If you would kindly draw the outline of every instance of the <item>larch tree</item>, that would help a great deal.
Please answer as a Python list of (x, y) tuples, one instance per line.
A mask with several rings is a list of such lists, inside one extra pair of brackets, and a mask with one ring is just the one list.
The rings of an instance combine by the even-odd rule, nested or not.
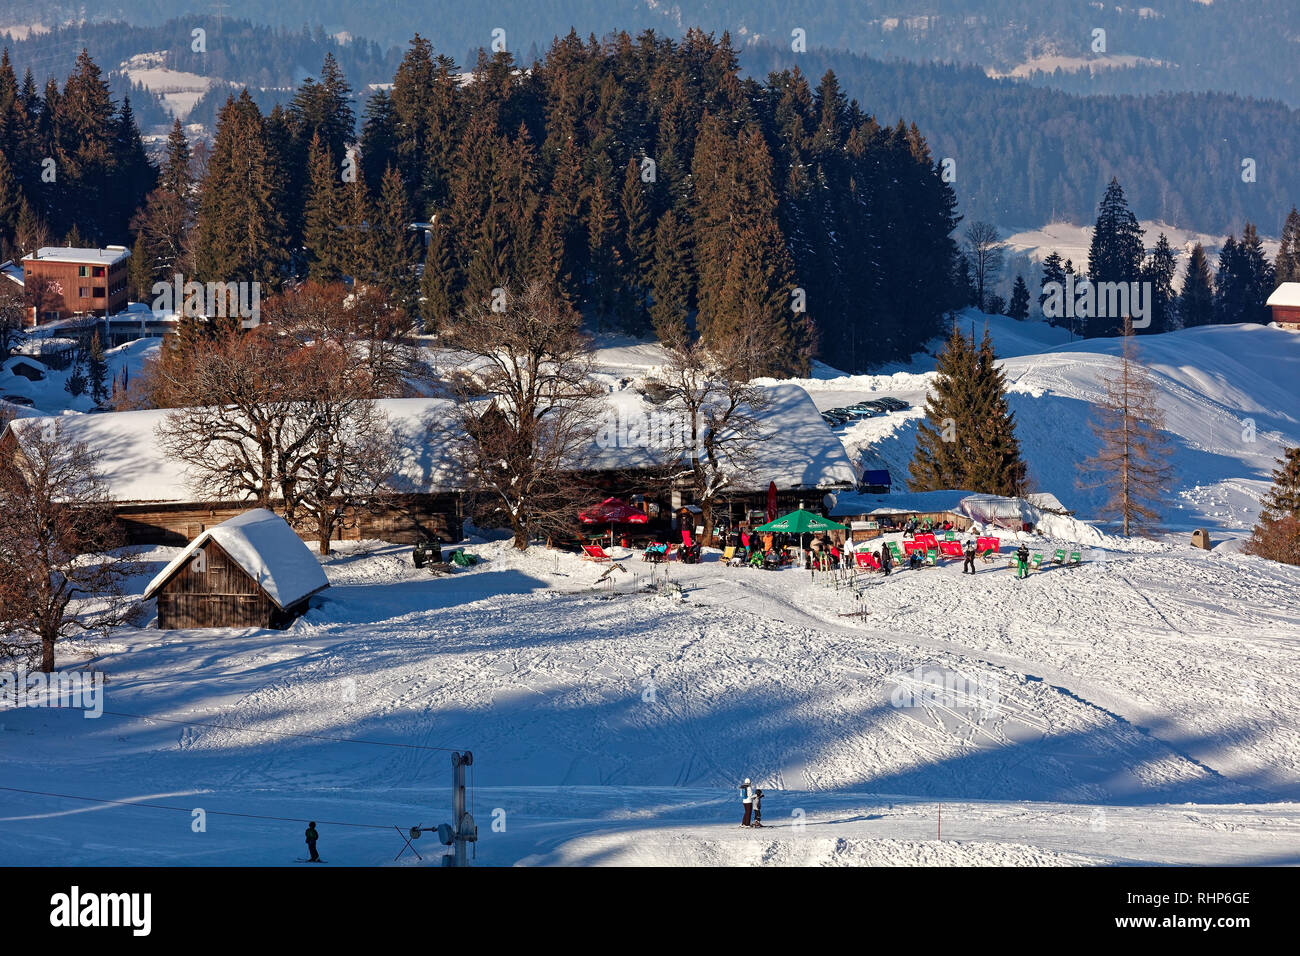
[(1117, 369), (1102, 380), (1104, 395), (1096, 405), (1092, 429), (1099, 443), (1098, 452), (1083, 462), (1079, 487), (1090, 490), (1103, 489), (1108, 496), (1100, 512), (1118, 520), (1125, 537), (1140, 529), (1150, 529), (1160, 518), (1159, 506), (1168, 492), (1172, 471), (1169, 461), (1169, 445), (1163, 431), (1164, 419), (1156, 398), (1156, 389), (1148, 369), (1141, 363), (1131, 323), (1127, 321)]

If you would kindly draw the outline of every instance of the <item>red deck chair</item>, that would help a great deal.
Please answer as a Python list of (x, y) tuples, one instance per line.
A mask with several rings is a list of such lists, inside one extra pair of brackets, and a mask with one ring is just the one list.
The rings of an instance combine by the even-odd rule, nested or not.
[(589, 560), (602, 563), (615, 561), (612, 557), (608, 555), (600, 545), (582, 545), (584, 556), (583, 560)]

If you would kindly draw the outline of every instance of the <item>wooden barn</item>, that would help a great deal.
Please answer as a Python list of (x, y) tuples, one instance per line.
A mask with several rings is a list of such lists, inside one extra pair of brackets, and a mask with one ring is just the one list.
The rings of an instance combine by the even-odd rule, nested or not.
[(145, 599), (156, 597), (159, 629), (226, 627), (284, 628), (306, 610), (310, 597), (330, 586), (318, 560), (284, 519), (265, 509), (252, 509), (202, 532), (147, 586)]

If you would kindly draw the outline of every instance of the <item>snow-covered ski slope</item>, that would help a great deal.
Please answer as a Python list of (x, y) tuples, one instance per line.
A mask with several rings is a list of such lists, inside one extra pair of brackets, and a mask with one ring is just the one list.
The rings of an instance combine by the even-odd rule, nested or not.
[[(1140, 339), (1167, 414), (1177, 485), (1166, 515), (1173, 533), (1155, 541), (1085, 546), (1080, 567), (1048, 567), (1020, 582), (998, 564), (964, 578), (955, 565), (868, 579), (861, 599), (800, 572), (726, 569), (711, 552), (701, 566), (670, 565), (685, 597), (646, 591), (651, 567), (633, 556), (610, 590), (594, 584), (604, 568), (539, 548), (521, 556), (497, 541), (470, 544), (486, 563), (442, 578), (414, 569), (408, 548), (366, 541), (324, 562), (332, 586), (289, 631), (121, 629), (100, 645), (72, 642), (61, 649), (59, 668), (96, 667), (108, 676), (105, 709), (150, 719), (40, 709), (0, 710), (0, 788), (0, 809), (0, 863), (289, 865), (302, 854), (305, 820), (316, 819), (329, 865), (388, 865), (404, 846), (391, 827), (433, 826), (450, 818), (449, 754), (410, 746), (473, 749), (479, 864), (861, 864), (1300, 863), (1300, 571), (1237, 553), (1280, 446), (1299, 442), (1300, 337), (1275, 328), (1238, 326), (1190, 330)], [(1093, 449), (1087, 418), (1119, 343), (1070, 343), (1046, 325), (988, 319), (1008, 371), (1023, 445), (1036, 483), (1088, 518), (1098, 499), (1074, 487), (1075, 465)], [(872, 375), (850, 377), (821, 366), (804, 386), (822, 409), (874, 394), (924, 401), (932, 358)], [(859, 461), (905, 475), (919, 409), (837, 429)], [(618, 390), (663, 359), (646, 343), (604, 343), (601, 374)], [(747, 775), (767, 791), (763, 831), (740, 830), (736, 784)], [(178, 550), (147, 551), (130, 586), (137, 595)], [(1208, 553), (1188, 547), (1186, 529), (1204, 524), (1229, 543)], [(935, 675), (953, 685), (954, 695), (926, 696)], [(427, 838), (414, 844), (430, 863), (439, 852)], [(195, 832), (193, 810), (206, 810), (206, 830)], [(155, 804), (148, 809), (71, 797)], [(1036, 541), (1046, 552), (1073, 542)]]
[[(1266, 489), (1281, 448), (1300, 444), (1300, 334), (1271, 326), (1238, 325), (1197, 328), (1138, 338), (1140, 358), (1152, 371), (1170, 445), (1174, 489), (1163, 510), (1166, 528), (1180, 532), (1203, 526), (1229, 533), (1248, 531), (1258, 514), (1258, 498)], [(966, 312), (960, 322), (980, 335), (987, 320), (1008, 378), (1018, 433), (1034, 489), (1051, 492), (1083, 518), (1097, 517), (1106, 497), (1104, 490), (1079, 486), (1080, 464), (1096, 451), (1097, 441), (1089, 425), (1095, 413), (1091, 403), (1104, 396), (1103, 379), (1115, 371), (1121, 345), (1117, 339), (1065, 342), (1066, 332), (1038, 323), (1019, 323), (1009, 318)], [(798, 381), (823, 409), (878, 395), (893, 395), (912, 402), (915, 408), (837, 428), (849, 452), (864, 468), (888, 468), (896, 486), (904, 486), (934, 362), (924, 366), (920, 355), (916, 371), (897, 370), (890, 374), (846, 376), (824, 368), (816, 378)]]
[[(450, 763), (446, 752), (325, 740), (335, 737), (473, 750), (479, 863), (772, 863), (1025, 864), (1300, 861), (1299, 571), (1232, 554), (1168, 547), (1146, 552), (1089, 551), (1082, 567), (1051, 567), (1019, 582), (999, 563), (964, 578), (956, 565), (871, 578), (862, 602), (801, 572), (725, 568), (713, 553), (701, 566), (670, 566), (682, 597), (646, 592), (651, 567), (633, 558), (612, 591), (593, 585), (603, 568), (540, 548), (521, 556), (499, 542), (470, 546), (488, 560), (480, 567), (437, 579), (412, 567), (409, 549), (367, 542), (326, 561), (332, 586), (288, 632), (120, 630), (92, 659), (108, 676), (105, 709), (158, 720), (35, 709), (0, 712), (2, 787), (176, 807), (149, 809), (0, 790), (0, 863), (284, 864), (301, 855), (303, 820), (316, 819), (330, 864), (388, 864), (402, 847), (391, 826), (436, 825), (449, 816)], [(767, 791), (764, 831), (738, 830), (737, 782), (747, 775)], [(981, 693), (933, 699), (922, 691), (936, 673)], [(175, 552), (158, 548), (145, 556), (136, 590)], [(72, 668), (94, 649), (70, 643), (60, 663)], [(191, 831), (194, 808), (208, 812), (206, 832)]]

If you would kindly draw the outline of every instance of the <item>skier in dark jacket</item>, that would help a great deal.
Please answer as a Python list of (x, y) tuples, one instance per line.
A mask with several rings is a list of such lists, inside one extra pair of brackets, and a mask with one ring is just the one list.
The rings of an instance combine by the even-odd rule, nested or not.
[(318, 834), (315, 828), (315, 822), (311, 821), (305, 832), (305, 840), (310, 852), (310, 858), (308, 862), (321, 862), (317, 853), (316, 844), (318, 838)]
[(879, 552), (879, 557), (881, 569), (886, 577), (890, 574), (892, 567), (892, 554), (887, 545), (882, 545)]
[(963, 567), (963, 574), (968, 573), (975, 574), (975, 559), (977, 551), (975, 539), (969, 537), (965, 544), (964, 552), (965, 560)]
[(1016, 552), (1017, 566), (1017, 579), (1027, 578), (1029, 557), (1029, 550), (1026, 544), (1022, 543)]

